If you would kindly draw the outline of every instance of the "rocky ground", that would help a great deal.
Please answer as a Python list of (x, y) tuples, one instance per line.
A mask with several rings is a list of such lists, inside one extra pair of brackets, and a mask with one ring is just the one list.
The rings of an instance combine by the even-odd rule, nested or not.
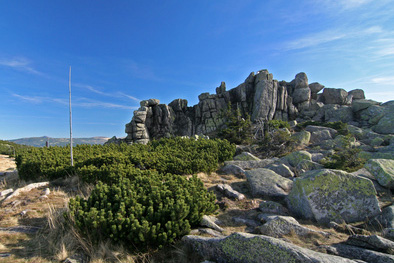
[[(183, 241), (205, 260), (217, 262), (394, 262), (393, 222), (394, 212), (392, 193), (394, 178), (394, 141), (392, 135), (381, 135), (369, 130), (363, 130), (350, 126), (350, 131), (359, 139), (350, 139), (329, 128), (308, 125), (304, 131), (292, 134), (299, 146), (297, 150), (281, 158), (260, 159), (246, 151), (253, 151), (253, 147), (239, 147), (237, 156), (233, 160), (225, 163), (220, 174), (199, 177), (217, 194), (221, 211), (216, 217), (206, 217), (203, 225), (209, 227), (193, 231), (191, 235), (185, 237)], [(363, 149), (356, 155), (367, 156), (368, 161), (352, 173), (339, 170), (323, 169), (324, 159), (347, 147)], [(373, 143), (379, 140), (379, 145)]]
[[(259, 152), (252, 147), (239, 147), (233, 161), (226, 162), (217, 173), (198, 175), (208, 189), (217, 195), (219, 209), (216, 215), (204, 217), (199, 228), (194, 229), (175, 246), (161, 252), (155, 252), (138, 259), (143, 262), (201, 262), (207, 260), (217, 262), (394, 262), (394, 207), (392, 197), (394, 182), (393, 155), (394, 140), (392, 135), (381, 135), (369, 130), (350, 127), (350, 132), (358, 138), (350, 141), (353, 147), (362, 149), (359, 155), (368, 157), (368, 162), (353, 173), (337, 170), (323, 169), (322, 161), (336, 153), (332, 150), (343, 148), (345, 138), (329, 128), (309, 126), (303, 131), (291, 134), (298, 144), (297, 150), (281, 158), (259, 159)], [(56, 211), (64, 211), (69, 197), (81, 192), (76, 182), (56, 182), (37, 184), (29, 184), (18, 179), (13, 160), (0, 155), (0, 262), (84, 262), (83, 258), (75, 254), (78, 249), (70, 249), (70, 231), (53, 231)], [(110, 257), (103, 247), (92, 262), (103, 262)], [(122, 260), (115, 256), (113, 262), (135, 262), (136, 258), (124, 256)], [(47, 239), (54, 243), (49, 253)]]

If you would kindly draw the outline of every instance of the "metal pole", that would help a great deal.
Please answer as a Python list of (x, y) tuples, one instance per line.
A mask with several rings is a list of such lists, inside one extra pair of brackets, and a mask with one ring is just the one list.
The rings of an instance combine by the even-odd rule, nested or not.
[(70, 130), (70, 152), (71, 162), (71, 166), (74, 166), (73, 159), (73, 148), (72, 131), (72, 115), (71, 98), (71, 67), (70, 65), (69, 72), (69, 112)]

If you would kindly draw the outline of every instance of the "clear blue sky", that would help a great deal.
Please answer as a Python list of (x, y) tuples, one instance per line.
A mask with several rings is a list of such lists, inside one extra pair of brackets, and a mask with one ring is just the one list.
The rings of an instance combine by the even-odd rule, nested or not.
[(225, 81), (229, 90), (243, 82), (250, 72), (267, 69), (279, 80), (291, 81), (298, 72), (306, 72), (310, 82), (318, 82), (329, 87), (351, 89), (362, 88), (370, 99), (385, 101), (394, 99), (394, 0), (315, 0), (215, 1), (209, 0), (187, 1), (134, 1), (128, 0), (106, 1), (58, 0), (10, 1), (2, 0), (0, 4), (0, 139), (9, 139), (37, 136), (68, 137), (68, 69), (72, 65), (73, 119), (73, 132), (75, 137), (105, 136), (125, 136), (124, 125), (131, 120), (134, 110), (139, 107), (139, 100), (157, 98), (163, 103), (168, 103), (177, 98), (186, 98), (191, 106), (198, 102), (198, 95), (203, 92), (213, 93), (221, 81)]

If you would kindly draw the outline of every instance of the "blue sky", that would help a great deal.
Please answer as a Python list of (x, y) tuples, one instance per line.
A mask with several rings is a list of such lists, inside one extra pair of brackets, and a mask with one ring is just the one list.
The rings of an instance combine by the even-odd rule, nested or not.
[(279, 80), (291, 81), (298, 72), (306, 72), (311, 83), (316, 81), (328, 87), (350, 89), (363, 88), (368, 98), (380, 101), (394, 100), (394, 0), (318, 0), (214, 1), (210, 0), (188, 1), (128, 1), (124, 0), (110, 1), (39, 0), (31, 1), (0, 1), (0, 124), (0, 139), (9, 139), (38, 136), (68, 137), (68, 70), (72, 67), (73, 135), (77, 137), (106, 136), (125, 137), (124, 125), (131, 120), (134, 110), (138, 108), (140, 100), (155, 98), (166, 104), (177, 98), (187, 99), (190, 105), (197, 104), (199, 93), (206, 92), (214, 93), (221, 81), (225, 81), (229, 90), (243, 82), (250, 72), (267, 69)]

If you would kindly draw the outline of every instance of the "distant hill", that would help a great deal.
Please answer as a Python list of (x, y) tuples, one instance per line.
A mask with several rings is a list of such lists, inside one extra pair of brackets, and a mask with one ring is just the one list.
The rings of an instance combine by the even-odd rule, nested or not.
[[(49, 145), (52, 146), (64, 146), (69, 144), (69, 138), (53, 138), (45, 136), (41, 137), (33, 137), (10, 140), (8, 141), (18, 144), (28, 145), (31, 146), (40, 147), (45, 146), (47, 141), (49, 141)], [(90, 138), (73, 138), (73, 145), (84, 144), (103, 144), (110, 138), (104, 137), (92, 137)]]

